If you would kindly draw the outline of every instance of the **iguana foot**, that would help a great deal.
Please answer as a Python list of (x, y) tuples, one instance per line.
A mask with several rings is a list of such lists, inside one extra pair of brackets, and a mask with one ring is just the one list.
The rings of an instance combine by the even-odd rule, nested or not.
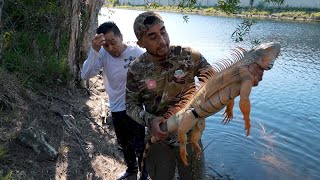
[(224, 114), (223, 112), (224, 120), (223, 118), (222, 123), (226, 124), (230, 122), (233, 118), (233, 111), (234, 103), (234, 99), (233, 99), (227, 104)]
[(184, 147), (180, 145), (180, 157), (184, 165), (187, 166), (189, 165), (188, 162), (187, 158), (188, 154), (187, 155), (186, 147)]
[(233, 112), (229, 112), (225, 111), (222, 115), (224, 116), (224, 118), (221, 123), (228, 124), (233, 118)]
[(250, 123), (250, 119), (248, 120), (249, 119), (245, 119), (245, 124), (246, 136), (249, 136), (250, 132), (251, 124)]
[(249, 136), (250, 134), (250, 126), (245, 128), (246, 132), (246, 136)]
[(192, 143), (192, 150), (196, 152), (196, 156), (198, 160), (201, 158), (202, 152), (200, 145), (197, 143)]

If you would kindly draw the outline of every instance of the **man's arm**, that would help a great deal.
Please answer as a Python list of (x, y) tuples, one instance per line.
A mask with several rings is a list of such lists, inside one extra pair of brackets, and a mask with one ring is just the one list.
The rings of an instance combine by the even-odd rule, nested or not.
[(151, 129), (152, 135), (159, 139), (163, 140), (167, 137), (167, 133), (160, 130), (160, 124), (164, 122), (166, 120), (162, 117), (158, 117), (144, 110), (143, 105), (142, 99), (138, 88), (136, 85), (134, 78), (134, 73), (131, 72), (129, 67), (127, 76), (127, 80), (126, 101), (126, 111), (128, 115), (129, 116), (141, 125), (146, 126), (150, 129)]
[(102, 66), (102, 64), (100, 64), (99, 60), (102, 56), (101, 54), (92, 48), (91, 48), (87, 59), (85, 61), (82, 67), (81, 72), (81, 79), (85, 79), (86, 80), (98, 74)]
[(134, 78), (134, 74), (131, 70), (129, 67), (127, 75), (126, 94), (126, 110), (128, 115), (137, 122), (142, 125), (150, 127), (150, 122), (156, 117), (144, 110), (143, 105), (142, 99), (140, 93), (140, 91), (137, 86)]
[(93, 37), (92, 42), (92, 46), (89, 53), (88, 57), (84, 63), (82, 68), (81, 71), (81, 79), (88, 79), (98, 74), (102, 66), (101, 61), (97, 61), (102, 58), (103, 58), (103, 53), (101, 52), (104, 52), (102, 48), (100, 47), (105, 43), (105, 39), (104, 34), (100, 33), (102, 34), (97, 34)]

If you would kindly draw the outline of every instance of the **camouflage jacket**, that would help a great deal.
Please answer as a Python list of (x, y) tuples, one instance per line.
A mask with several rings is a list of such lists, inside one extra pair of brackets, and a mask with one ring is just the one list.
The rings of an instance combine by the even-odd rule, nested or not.
[(170, 46), (170, 52), (167, 58), (162, 61), (153, 61), (149, 59), (147, 53), (144, 53), (131, 63), (128, 71), (127, 82), (126, 102), (127, 114), (136, 121), (141, 124), (150, 128), (150, 122), (157, 116), (162, 116), (167, 112), (168, 108), (173, 106), (180, 101), (183, 94), (187, 91), (190, 84), (195, 83), (194, 77), (199, 76), (204, 69), (211, 67), (205, 58), (198, 52), (190, 48), (184, 48), (180, 46)]

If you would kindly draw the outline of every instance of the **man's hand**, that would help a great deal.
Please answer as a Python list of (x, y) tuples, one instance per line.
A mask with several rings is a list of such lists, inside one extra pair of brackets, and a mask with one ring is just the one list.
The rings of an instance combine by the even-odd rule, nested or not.
[(153, 119), (151, 125), (151, 129), (152, 135), (158, 139), (159, 140), (165, 140), (167, 136), (167, 133), (162, 131), (161, 132), (160, 125), (160, 124), (164, 122), (165, 120), (165, 118), (161, 117), (157, 117)]
[(262, 79), (264, 70), (257, 64), (255, 63), (249, 65), (249, 70), (254, 77), (254, 81), (253, 86), (257, 86), (258, 84)]
[(105, 43), (105, 38), (103, 33), (99, 33), (101, 34), (96, 34), (92, 40), (92, 47), (95, 51), (99, 52), (102, 45), (103, 46)]

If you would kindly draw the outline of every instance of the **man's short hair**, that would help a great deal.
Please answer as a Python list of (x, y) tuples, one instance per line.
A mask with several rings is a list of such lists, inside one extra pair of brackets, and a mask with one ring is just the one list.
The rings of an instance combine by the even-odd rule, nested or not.
[(117, 25), (112, 21), (107, 21), (109, 22), (106, 22), (102, 24), (97, 28), (96, 33), (98, 34), (102, 34), (100, 33), (106, 34), (110, 32), (112, 32), (115, 34), (113, 35), (120, 36), (121, 34), (121, 33)]
[(138, 40), (142, 38), (142, 37), (148, 30), (149, 29), (155, 25), (161, 22), (163, 22), (162, 17), (158, 14), (152, 11), (146, 11), (148, 12), (144, 12), (138, 15), (139, 16), (135, 19), (133, 27), (134, 28), (134, 32)]

